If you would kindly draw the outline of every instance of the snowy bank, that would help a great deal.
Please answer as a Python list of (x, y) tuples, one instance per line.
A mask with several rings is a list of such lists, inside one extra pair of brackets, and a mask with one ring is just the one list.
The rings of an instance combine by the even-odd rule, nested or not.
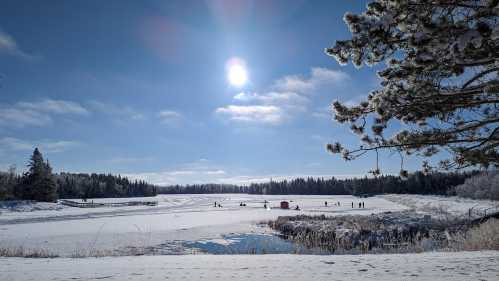
[(499, 252), (495, 251), (479, 252), (437, 253), (411, 254), (371, 255), (354, 256), (348, 255), (324, 256), (310, 255), (216, 255), (162, 256), (120, 257), (74, 259), (61, 258), (45, 259), (0, 258), (0, 275), (4, 281), (14, 280), (18, 281), (39, 280), (49, 281), (54, 280), (197, 280), (274, 280), (278, 281), (301, 280), (327, 281), (334, 280), (383, 280), (387, 281), (410, 280), (434, 281), (485, 280), (496, 280), (499, 275)]

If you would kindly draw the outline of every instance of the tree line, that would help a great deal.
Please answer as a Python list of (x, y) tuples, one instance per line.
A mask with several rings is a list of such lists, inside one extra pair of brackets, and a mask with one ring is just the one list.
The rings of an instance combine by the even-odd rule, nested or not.
[(140, 180), (129, 180), (128, 178), (109, 174), (63, 173), (57, 174), (53, 174), (49, 162), (44, 160), (40, 151), (36, 148), (31, 157), (28, 166), (28, 171), (21, 175), (16, 174), (15, 168), (11, 167), (8, 172), (0, 172), (0, 200), (31, 200), (52, 202), (60, 198), (84, 198), (129, 197), (156, 196), (157, 191), (157, 187)]
[(243, 186), (223, 184), (205, 184), (183, 185), (175, 185), (163, 187), (158, 187), (158, 193), (163, 194), (192, 194), (215, 193), (236, 193), (259, 194), (285, 194), (308, 195), (371, 195), (387, 193), (408, 194), (454, 195), (454, 191), (453, 187), (464, 183), (466, 179), (479, 173), (473, 170), (472, 172), (462, 172), (442, 173), (436, 172), (428, 174), (418, 172), (410, 174), (406, 177), (402, 177), (390, 175), (384, 175), (376, 177), (370, 177), (346, 179), (337, 179), (333, 177), (329, 179), (319, 178), (299, 178), (291, 180), (275, 181), (271, 181), (264, 183), (253, 183), (247, 186)]
[(16, 174), (15, 169), (11, 168), (8, 172), (0, 172), (0, 200), (23, 200), (54, 201), (60, 198), (98, 198), (154, 196), (158, 194), (199, 194), (222, 193), (271, 194), (322, 195), (371, 195), (387, 193), (412, 194), (456, 195), (455, 186), (462, 185), (467, 179), (479, 173), (475, 171), (443, 173), (436, 172), (430, 173), (416, 172), (403, 177), (391, 175), (383, 175), (375, 177), (369, 177), (345, 179), (337, 179), (333, 177), (328, 179), (320, 178), (297, 178), (292, 180), (274, 181), (263, 183), (253, 183), (247, 186), (226, 184), (207, 184), (156, 186), (143, 181), (133, 180), (124, 177), (107, 174), (65, 173), (53, 174), (49, 162), (44, 160), (39, 150), (35, 149), (28, 165), (28, 171), (21, 175)]

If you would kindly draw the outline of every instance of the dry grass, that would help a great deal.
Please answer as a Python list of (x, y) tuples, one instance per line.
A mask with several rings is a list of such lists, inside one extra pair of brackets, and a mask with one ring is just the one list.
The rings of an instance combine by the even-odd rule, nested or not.
[(2, 247), (0, 249), (0, 256), (3, 257), (15, 257), (36, 258), (53, 258), (58, 257), (60, 256), (54, 253), (53, 253), (46, 249), (36, 248), (26, 248), (21, 246), (19, 247), (8, 248)]
[(471, 228), (464, 233), (457, 233), (452, 236), (452, 243), (449, 243), (453, 250), (499, 250), (499, 220), (493, 218), (475, 227)]
[(499, 228), (497, 221), (491, 221), (478, 227), (470, 229), (470, 225), (465, 221), (452, 217), (440, 216), (436, 219), (427, 220), (410, 213), (387, 213), (369, 216), (348, 215), (335, 217), (311, 216), (280, 217), (276, 220), (269, 222), (269, 226), (279, 231), (290, 239), (308, 248), (322, 248), (338, 254), (347, 253), (351, 254), (372, 253), (396, 253), (419, 252), (438, 250), (450, 250), (497, 249), (499, 244), (498, 238)]

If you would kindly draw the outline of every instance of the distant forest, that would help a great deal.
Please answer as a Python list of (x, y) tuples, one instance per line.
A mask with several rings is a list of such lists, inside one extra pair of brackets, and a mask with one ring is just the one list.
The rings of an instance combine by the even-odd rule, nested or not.
[(144, 181), (130, 180), (128, 178), (109, 174), (90, 174), (80, 173), (76, 174), (70, 173), (62, 173), (56, 175), (56, 181), (58, 193), (60, 198), (95, 198), (118, 197), (132, 197), (155, 196), (157, 193), (157, 187), (153, 185), (149, 184)]
[(8, 172), (0, 172), (0, 200), (31, 200), (52, 202), (60, 198), (84, 198), (129, 197), (155, 196), (157, 192), (157, 187), (142, 181), (132, 181), (125, 177), (103, 174), (67, 173), (53, 174), (49, 162), (44, 160), (42, 155), (38, 149), (35, 149), (30, 159), (28, 166), (28, 171), (21, 175), (17, 174), (14, 167), (10, 168)]
[(398, 176), (389, 175), (372, 178), (366, 178), (340, 179), (332, 178), (328, 179), (318, 178), (299, 178), (291, 180), (277, 181), (272, 181), (265, 183), (254, 183), (248, 186), (244, 186), (220, 184), (173, 185), (175, 186), (158, 187), (158, 193), (163, 194), (192, 194), (215, 193), (237, 193), (260, 194), (285, 194), (308, 195), (371, 195), (387, 193), (408, 194), (454, 195), (454, 191), (453, 187), (464, 183), (466, 179), (479, 173), (480, 172), (444, 173), (437, 173), (425, 174), (421, 172), (415, 172), (404, 179)]
[(204, 184), (190, 185), (156, 186), (143, 181), (133, 180), (124, 177), (107, 174), (64, 173), (53, 174), (49, 162), (45, 161), (39, 150), (35, 149), (28, 165), (29, 170), (22, 175), (16, 174), (15, 169), (11, 169), (7, 172), (0, 172), (0, 200), (23, 200), (54, 201), (60, 198), (97, 198), (154, 196), (158, 194), (188, 194), (221, 193), (274, 194), (321, 195), (371, 195), (387, 193), (452, 195), (456, 192), (454, 187), (463, 184), (467, 178), (478, 174), (478, 172), (444, 173), (435, 173), (425, 174), (421, 172), (410, 174), (405, 178), (390, 175), (348, 179), (299, 178), (291, 180), (277, 181), (272, 181), (265, 183), (255, 183), (245, 186), (222, 184)]
[[(53, 174), (56, 186), (54, 200), (57, 198), (61, 199), (78, 198), (101, 198), (132, 197), (155, 196), (157, 188), (156, 186), (149, 184), (144, 181), (132, 181), (125, 177), (105, 174), (67, 173)], [(16, 200), (20, 199), (27, 200), (49, 201), (47, 200), (39, 200), (39, 198), (22, 196), (19, 189), (22, 189), (22, 176), (17, 175), (4, 172), (0, 172), (0, 200)]]

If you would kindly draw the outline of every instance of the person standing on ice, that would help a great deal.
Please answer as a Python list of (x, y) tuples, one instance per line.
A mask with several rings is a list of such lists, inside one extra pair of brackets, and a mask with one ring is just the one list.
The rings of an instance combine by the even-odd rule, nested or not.
[(217, 207), (217, 202), (215, 200), (214, 207)]
[(352, 201), (351, 206), (352, 204), (352, 208), (354, 208), (354, 203)]
[(327, 201), (324, 202), (325, 206), (326, 208), (328, 203), (327, 202)]
[(364, 202), (362, 202), (362, 208), (365, 208)]
[(359, 203), (359, 208), (363, 207), (362, 206), (362, 203), (360, 201)]

